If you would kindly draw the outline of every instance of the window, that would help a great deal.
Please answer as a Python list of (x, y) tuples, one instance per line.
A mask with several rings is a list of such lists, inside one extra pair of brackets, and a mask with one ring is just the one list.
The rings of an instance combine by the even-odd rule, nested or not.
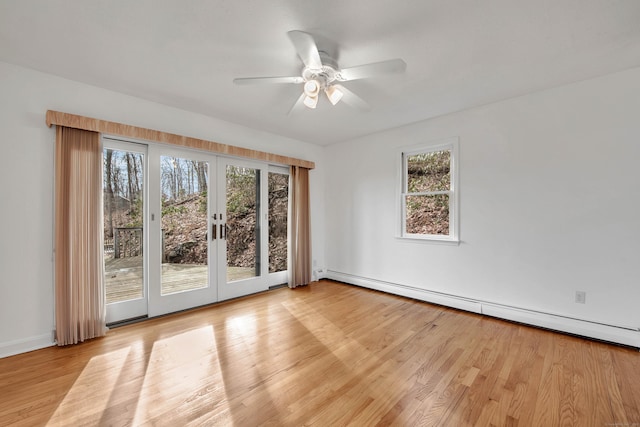
[(268, 192), (269, 206), (268, 210), (269, 244), (269, 273), (286, 271), (288, 267), (288, 256), (287, 252), (288, 240), (288, 222), (289, 182), (289, 175), (286, 169), (278, 171), (274, 167), (270, 167), (268, 175)]
[(401, 198), (401, 230), (400, 237), (444, 241), (458, 242), (457, 222), (457, 159), (458, 143), (457, 138), (452, 138), (435, 145), (416, 147), (401, 151), (402, 169)]

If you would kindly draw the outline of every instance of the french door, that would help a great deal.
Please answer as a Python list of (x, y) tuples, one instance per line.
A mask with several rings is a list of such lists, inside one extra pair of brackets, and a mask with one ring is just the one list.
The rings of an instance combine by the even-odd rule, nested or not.
[[(288, 170), (262, 163), (222, 157), (193, 150), (170, 148), (164, 146), (114, 143), (110, 146), (105, 138), (105, 224), (114, 224), (113, 231), (105, 229), (105, 236), (115, 236), (117, 251), (106, 245), (114, 254), (105, 262), (109, 323), (146, 315), (151, 317), (266, 290), (273, 285), (286, 282), (287, 246)], [(108, 296), (117, 291), (109, 282), (118, 283), (120, 295), (129, 295), (127, 300), (115, 301)], [(107, 151), (108, 146), (121, 151)], [(124, 194), (122, 188), (131, 190)]]
[(149, 207), (149, 316), (155, 316), (217, 301), (216, 273), (217, 267), (216, 260), (217, 248), (212, 234), (216, 187), (215, 182), (216, 160), (215, 156), (194, 151), (170, 149), (158, 146), (149, 146), (150, 189)]
[(103, 137), (103, 193), (105, 282), (106, 294), (106, 318), (108, 323), (147, 315), (148, 294), (147, 289), (148, 267), (146, 260), (147, 235), (145, 225), (147, 214), (147, 145), (128, 143)]
[(268, 204), (265, 178), (268, 167), (264, 164), (224, 158), (218, 158), (218, 198), (217, 202), (220, 233), (218, 263), (219, 267), (218, 282), (219, 299), (223, 300), (266, 290), (269, 286), (268, 279), (268, 261), (265, 256), (268, 252), (268, 242), (264, 232), (267, 227), (268, 216), (265, 209)]

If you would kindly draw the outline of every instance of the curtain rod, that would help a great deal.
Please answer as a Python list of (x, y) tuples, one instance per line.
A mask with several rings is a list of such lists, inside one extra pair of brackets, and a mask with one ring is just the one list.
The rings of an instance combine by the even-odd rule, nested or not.
[(110, 135), (127, 137), (157, 142), (233, 156), (279, 164), (303, 167), (309, 169), (315, 169), (315, 163), (310, 161), (230, 145), (159, 131), (103, 120), (51, 110), (46, 111), (46, 123), (48, 127), (56, 125), (98, 132)]

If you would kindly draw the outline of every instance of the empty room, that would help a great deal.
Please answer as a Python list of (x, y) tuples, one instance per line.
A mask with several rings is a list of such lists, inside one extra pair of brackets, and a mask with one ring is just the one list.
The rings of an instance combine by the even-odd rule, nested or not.
[(0, 227), (0, 426), (303, 426), (639, 426), (640, 417), (640, 118), (640, 3), (636, 0), (469, 0), (394, 2), (388, 0), (237, 2), (223, 0), (167, 1), (0, 0)]

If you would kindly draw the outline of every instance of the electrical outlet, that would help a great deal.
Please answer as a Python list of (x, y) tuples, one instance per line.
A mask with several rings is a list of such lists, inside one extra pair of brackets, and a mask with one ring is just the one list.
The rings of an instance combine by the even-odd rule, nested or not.
[(575, 296), (575, 301), (576, 303), (585, 304), (586, 302), (586, 292), (584, 291), (576, 291)]

